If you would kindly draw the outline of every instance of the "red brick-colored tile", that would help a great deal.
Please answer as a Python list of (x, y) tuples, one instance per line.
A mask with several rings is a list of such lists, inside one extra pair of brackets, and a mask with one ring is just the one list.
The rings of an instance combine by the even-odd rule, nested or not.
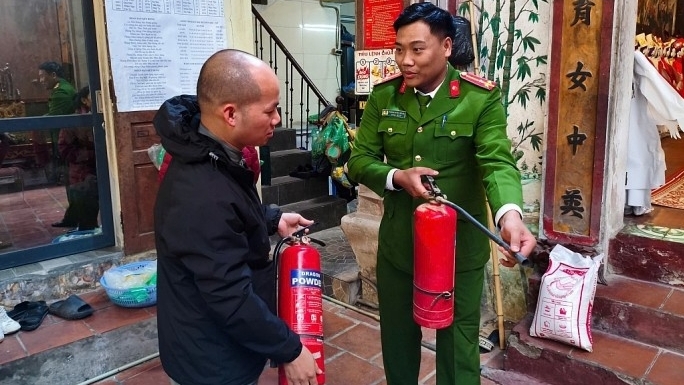
[(96, 311), (111, 306), (115, 306), (109, 299), (109, 298), (103, 288), (86, 293), (78, 295)]
[(149, 306), (151, 307), (146, 307), (143, 309), (151, 315), (151, 316), (156, 317), (157, 315), (157, 307), (155, 306)]
[(22, 358), (26, 357), (28, 354), (21, 345), (16, 336), (16, 334), (4, 336), (4, 340), (0, 344), (0, 365)]
[(662, 310), (672, 313), (677, 315), (684, 316), (684, 290), (674, 289), (670, 297), (666, 301), (664, 306)]
[(345, 351), (335, 346), (332, 346), (326, 343), (325, 345), (324, 343), (324, 357), (326, 361), (326, 362), (336, 356)]
[(137, 323), (153, 317), (142, 308), (125, 308), (117, 306), (112, 306), (94, 312), (90, 317), (84, 319), (84, 322), (97, 333), (102, 333), (121, 327)]
[(166, 385), (170, 383), (169, 378), (164, 371), (160, 364), (145, 371), (125, 380), (119, 382), (123, 385), (151, 385), (153, 384)]
[(379, 327), (379, 322), (372, 317), (358, 312), (352, 309), (347, 309), (345, 308), (338, 313), (343, 314), (351, 318), (367, 324)]
[(617, 337), (603, 333), (593, 333), (593, 352), (588, 352), (578, 349), (574, 349), (570, 355), (577, 357), (585, 361), (595, 362), (604, 367), (638, 378), (642, 378), (658, 353), (657, 349), (646, 345), (637, 343), (631, 340)]
[(422, 341), (427, 342), (432, 344), (436, 344), (436, 329), (432, 329), (423, 327), (421, 327), (422, 337)]
[(347, 353), (345, 353), (326, 364), (326, 385), (364, 385), (373, 384), (385, 377), (383, 370), (371, 364), (364, 360)]
[(344, 316), (335, 313), (326, 312), (324, 315), (323, 325), (324, 331), (324, 336), (327, 338), (331, 338), (337, 335), (341, 332), (353, 326), (358, 323), (358, 321), (352, 320)]
[(662, 305), (672, 289), (669, 287), (657, 284), (616, 276), (609, 278), (609, 286), (601, 285), (597, 285), (597, 296), (608, 297), (623, 302), (627, 302), (643, 306), (657, 309)]
[(433, 351), (423, 347), (421, 350), (421, 358), (420, 369), (418, 379), (424, 379), (428, 378), (432, 374), (434, 374), (436, 367), (436, 353)]
[(422, 385), (435, 385), (436, 383), (436, 373), (432, 373), (429, 377), (422, 379), (422, 381), (419, 381), (419, 384)]
[(684, 384), (684, 356), (668, 352), (663, 352), (657, 359), (646, 378), (648, 380), (653, 384), (664, 385), (679, 385)]
[(135, 377), (140, 374), (156, 368), (157, 367), (161, 367), (161, 363), (158, 357), (130, 368), (116, 375), (116, 380), (123, 381), (129, 378)]
[(62, 322), (46, 325), (41, 324), (36, 330), (27, 332), (20, 332), (18, 337), (24, 345), (30, 354), (34, 354), (70, 343), (91, 336), (92, 334), (91, 330), (85, 325), (83, 321), (78, 320), (74, 321)]
[(329, 344), (351, 352), (360, 357), (365, 359), (369, 359), (375, 356), (381, 351), (380, 338), (380, 334), (379, 330), (363, 324), (358, 324), (345, 332), (329, 340)]

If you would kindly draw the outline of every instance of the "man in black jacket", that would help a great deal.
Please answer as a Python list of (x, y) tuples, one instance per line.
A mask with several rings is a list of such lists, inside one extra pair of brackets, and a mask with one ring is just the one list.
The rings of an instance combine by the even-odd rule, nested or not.
[(312, 355), (293, 331), (271, 311), (274, 285), (272, 264), (268, 258), (270, 248), (269, 235), (277, 232), (284, 237), (313, 222), (293, 213), (281, 213), (278, 208), (262, 205), (255, 186), (253, 172), (244, 166), (241, 151), (243, 147), (266, 145), (280, 119), (277, 110), (279, 102), (279, 81), (266, 63), (247, 53), (235, 50), (222, 50), (210, 57), (202, 67), (197, 86), (198, 96), (181, 95), (166, 101), (155, 116), (154, 125), (165, 149), (173, 156), (160, 187), (155, 206), (155, 233), (158, 258), (158, 325), (160, 358), (165, 371), (177, 383), (183, 385), (240, 385), (255, 384), (268, 358), (283, 364), (288, 380), (293, 384), (316, 384), (316, 374), (320, 372)]

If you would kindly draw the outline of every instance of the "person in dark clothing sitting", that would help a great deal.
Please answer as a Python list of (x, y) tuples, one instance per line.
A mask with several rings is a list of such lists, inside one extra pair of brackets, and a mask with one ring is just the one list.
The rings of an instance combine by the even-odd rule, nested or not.
[(279, 80), (269, 65), (251, 55), (238, 50), (222, 50), (210, 57), (201, 69), (197, 86), (197, 96), (179, 95), (164, 102), (155, 116), (153, 122), (162, 144), (172, 158), (160, 185), (154, 212), (155, 241), (158, 259), (157, 308), (159, 350), (162, 366), (174, 383), (185, 385), (251, 385), (256, 383), (268, 359), (283, 365), (289, 383), (317, 385), (316, 375), (321, 373), (310, 351), (303, 346), (298, 335), (273, 313), (274, 281), (273, 263), (269, 258), (270, 244), (269, 235), (276, 233), (284, 237), (313, 222), (295, 213), (282, 213), (277, 207), (262, 205), (254, 181), (254, 173), (246, 165), (241, 152), (246, 146), (261, 146), (267, 143), (280, 119), (277, 109), (279, 102)]

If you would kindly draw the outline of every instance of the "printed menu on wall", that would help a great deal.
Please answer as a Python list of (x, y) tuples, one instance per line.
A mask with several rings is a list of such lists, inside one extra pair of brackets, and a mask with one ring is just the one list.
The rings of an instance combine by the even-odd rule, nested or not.
[(355, 51), (355, 95), (366, 95), (370, 93), (374, 85), (386, 78), (400, 72), (398, 65), (396, 63), (393, 49), (381, 49), (377, 50), (361, 50)]
[(162, 102), (176, 94), (196, 94), (196, 82), (202, 65), (207, 58), (220, 49), (227, 48), (227, 41), (223, 0), (112, 0), (106, 2), (106, 15), (112, 71), (118, 112), (153, 110), (158, 109)]

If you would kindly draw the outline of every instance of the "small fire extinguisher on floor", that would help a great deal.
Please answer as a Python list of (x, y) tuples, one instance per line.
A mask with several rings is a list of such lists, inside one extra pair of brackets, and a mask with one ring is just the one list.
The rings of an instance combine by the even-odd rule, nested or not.
[[(313, 242), (325, 247), (323, 242), (305, 236), (305, 232), (310, 226), (294, 233), (290, 236), (279, 241), (274, 252), (274, 260), (276, 264), (277, 273), (276, 286), (278, 315), (295, 333), (299, 334), (302, 343), (312, 354), (318, 366), (324, 373), (317, 375), (318, 385), (325, 385), (323, 342), (323, 317), (322, 294), (323, 279), (321, 271), (321, 260), (320, 253), (309, 243)], [(279, 385), (287, 385), (287, 379), (282, 365), (279, 366)], [(280, 253), (280, 249), (286, 244), (290, 245)]]

